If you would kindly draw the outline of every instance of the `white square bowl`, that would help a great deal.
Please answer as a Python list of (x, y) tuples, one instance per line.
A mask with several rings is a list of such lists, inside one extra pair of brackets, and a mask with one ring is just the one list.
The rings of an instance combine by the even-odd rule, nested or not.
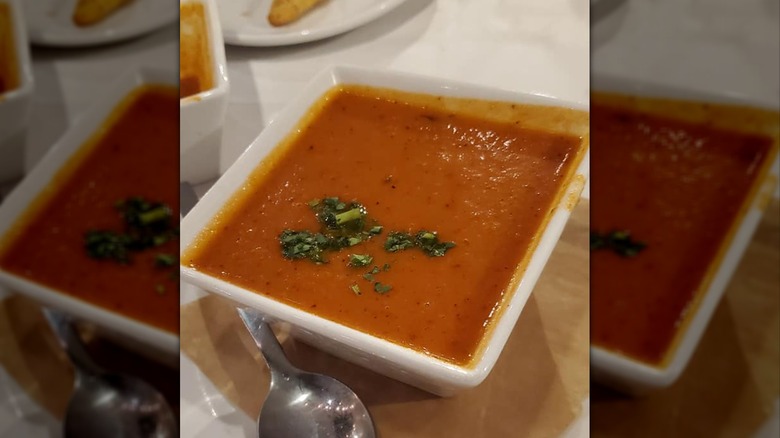
[[(482, 342), (481, 356), (467, 366), (458, 366), (306, 312), (214, 277), (182, 264), (181, 269), (183, 279), (208, 291), (219, 294), (260, 311), (273, 319), (290, 322), (292, 335), (331, 354), (438, 395), (449, 396), (460, 390), (477, 386), (491, 371), (565, 225), (570, 213), (584, 186), (589, 169), (587, 121), (577, 134), (583, 137), (581, 145), (584, 150), (573, 177), (562, 186), (560, 201), (550, 216), (516, 290), (507, 294), (497, 317)], [(317, 75), (257, 138), (181, 222), (181, 252), (185, 252), (264, 158), (291, 132), (313, 104), (327, 91), (340, 84), (358, 84), (425, 94), (568, 108), (582, 111), (585, 118), (587, 107), (570, 104), (542, 96), (515, 93), (406, 74), (349, 67), (332, 67)]]
[[(143, 85), (156, 84), (178, 87), (177, 74), (151, 70), (139, 70), (125, 75), (56, 142), (41, 160), (12, 191), (0, 206), (0, 241), (13, 230), (16, 222), (47, 187), (61, 168), (89, 139), (103, 124), (117, 106), (134, 90)], [(28, 296), (46, 305), (60, 309), (80, 319), (94, 323), (106, 334), (141, 352), (171, 364), (178, 364), (179, 336), (108, 310), (6, 271), (0, 267), (0, 282), (11, 290)]]
[(180, 5), (191, 3), (203, 4), (205, 12), (209, 47), (215, 84), (212, 88), (180, 100), (180, 149), (181, 159), (180, 180), (195, 184), (216, 178), (219, 174), (220, 146), (229, 90), (229, 84), (224, 45), (217, 8), (214, 0), (181, 0)]
[(26, 28), (19, 0), (0, 0), (0, 3), (6, 4), (10, 7), (16, 62), (19, 72), (20, 83), (18, 87), (0, 95), (0, 158), (0, 182), (21, 177), (24, 171), (24, 146), (25, 134), (28, 122), (34, 85)]
[[(763, 215), (767, 202), (777, 190), (780, 163), (778, 155), (778, 134), (776, 134), (769, 158), (770, 162), (767, 175), (763, 180), (756, 181), (759, 187), (754, 194), (745, 200), (746, 213), (737, 220), (734, 231), (724, 243), (726, 253), (713, 264), (714, 274), (704, 290), (699, 292), (698, 305), (691, 309), (669, 352), (664, 365), (653, 366), (595, 345), (591, 345), (591, 373), (593, 380), (628, 394), (641, 395), (653, 390), (669, 386), (674, 383), (686, 367), (708, 324)], [(657, 98), (761, 108), (758, 104), (733, 97), (715, 95), (661, 85), (607, 76), (593, 77), (591, 90), (647, 98)], [(778, 108), (762, 108), (776, 111)], [(780, 119), (776, 124), (780, 130)], [(596, 192), (590, 196), (599, 196)]]

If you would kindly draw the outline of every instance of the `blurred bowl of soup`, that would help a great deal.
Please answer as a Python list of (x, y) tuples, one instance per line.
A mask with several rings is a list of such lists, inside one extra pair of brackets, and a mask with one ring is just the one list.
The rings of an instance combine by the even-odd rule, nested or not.
[(336, 66), (323, 72), (270, 124), (182, 221), (181, 270), (184, 280), (261, 311), (271, 319), (291, 322), (293, 336), (346, 360), (439, 395), (450, 395), (479, 384), (493, 367), (582, 190), (588, 171), (588, 114), (584, 107), (540, 96), (514, 93), (413, 75)]
[(29, 117), (30, 106), (34, 85), (27, 36), (21, 6), (18, 0), (0, 0), (0, 154), (3, 158), (0, 162), (0, 182), (20, 177), (24, 170), (24, 151), (25, 135)]
[(174, 74), (142, 69), (120, 78), (113, 88), (64, 134), (0, 205), (0, 282), (10, 290), (27, 295), (46, 305), (61, 309), (81, 320), (95, 324), (102, 332), (130, 347), (170, 364), (178, 364), (178, 276), (174, 267), (178, 259), (178, 134), (177, 79)]
[(591, 98), (591, 121), (594, 133), (593, 170), (600, 176), (591, 181), (591, 315), (592, 371), (593, 379), (623, 392), (638, 394), (671, 385), (684, 371), (757, 226), (768, 203), (777, 188), (780, 118), (777, 109), (764, 108), (752, 103), (667, 87), (612, 78), (599, 78)]
[(180, 5), (180, 100), (181, 122), (180, 130), (181, 160), (181, 179), (194, 184), (216, 178), (219, 174), (220, 149), (223, 123), (226, 110), (229, 86), (223, 40), (218, 15), (218, 11), (214, 0), (181, 0)]

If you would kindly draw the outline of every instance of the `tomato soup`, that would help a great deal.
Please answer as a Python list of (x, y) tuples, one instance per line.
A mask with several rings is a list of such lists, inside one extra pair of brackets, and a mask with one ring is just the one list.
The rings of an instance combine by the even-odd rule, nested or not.
[[(534, 113), (517, 110), (515, 118), (502, 122), (466, 115), (442, 103), (441, 98), (356, 86), (343, 86), (327, 93), (294, 132), (264, 162), (181, 258), (184, 265), (336, 322), (456, 364), (469, 364), (478, 352), (481, 340), (522, 274), (542, 228), (561, 196), (562, 188), (572, 178), (586, 148), (581, 137), (521, 127), (519, 120)], [(321, 225), (313, 212), (332, 197), (361, 204), (370, 220), (367, 227), (379, 233), (344, 249), (329, 253), (326, 264), (285, 257), (283, 235), (290, 230), (316, 230)], [(438, 257), (417, 248), (387, 251), (391, 236), (418, 233), (425, 229), (441, 241)], [(549, 108), (550, 114), (535, 108), (552, 119), (572, 110)], [(577, 113), (587, 127), (587, 113)]]
[[(145, 86), (136, 90), (117, 107), (99, 132), (78, 151), (54, 178), (53, 182), (4, 237), (0, 250), (0, 269), (98, 306), (177, 334), (179, 300), (177, 271), (178, 239), (178, 130), (179, 110), (175, 87)], [(127, 199), (141, 199), (162, 204), (170, 217), (171, 234), (142, 250), (134, 250), (140, 242), (130, 243), (130, 234), (144, 234), (137, 228), (128, 229), (125, 218), (130, 213), (118, 207), (128, 204)], [(122, 260), (97, 257), (87, 249), (90, 237), (103, 238), (101, 251), (115, 249), (127, 239), (127, 257)]]
[[(591, 99), (591, 128), (593, 132), (591, 196), (591, 230), (596, 233), (625, 232), (645, 247), (635, 254), (629, 255), (607, 249), (593, 250), (591, 256), (591, 338), (593, 344), (652, 365), (662, 365), (689, 317), (695, 312), (698, 297), (708, 286), (708, 280), (732, 229), (743, 213), (746, 201), (766, 169), (772, 150), (772, 138), (718, 127), (704, 121), (697, 123), (636, 110), (633, 100), (607, 104), (596, 96)], [(685, 103), (688, 114), (707, 113), (708, 107), (704, 104)]]
[(214, 86), (213, 72), (206, 21), (205, 9), (203, 4), (196, 2), (187, 2), (180, 5), (180, 97), (183, 98), (197, 94), (210, 89)]
[(0, 1), (0, 95), (16, 88), (20, 85), (20, 78), (16, 55), (12, 16), (10, 6), (6, 3)]

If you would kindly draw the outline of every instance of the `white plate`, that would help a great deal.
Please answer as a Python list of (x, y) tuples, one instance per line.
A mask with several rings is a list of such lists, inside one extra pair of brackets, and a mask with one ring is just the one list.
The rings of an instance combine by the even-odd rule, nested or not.
[(379, 18), (400, 5), (404, 0), (326, 0), (297, 21), (281, 27), (271, 26), (266, 18), (273, 0), (226, 0), (219, 2), (218, 6), (225, 43), (243, 46), (276, 46), (297, 44), (326, 38), (349, 31)]
[(30, 42), (38, 45), (62, 47), (77, 47), (98, 45), (112, 43), (144, 35), (179, 19), (178, 0), (134, 0), (102, 21), (88, 27), (77, 27), (72, 20), (72, 15), (78, 0), (28, 0), (23, 2)]

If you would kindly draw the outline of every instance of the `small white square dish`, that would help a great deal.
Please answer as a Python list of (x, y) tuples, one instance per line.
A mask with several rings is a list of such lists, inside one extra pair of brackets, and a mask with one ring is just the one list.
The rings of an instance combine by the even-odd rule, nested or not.
[(0, 162), (0, 182), (19, 178), (24, 173), (24, 145), (34, 84), (26, 30), (21, 8), (18, 0), (1, 0), (0, 5), (0, 55), (9, 59), (0, 59), (0, 154), (3, 158)]
[[(637, 253), (616, 255), (607, 250), (591, 256), (591, 363), (593, 380), (623, 392), (638, 395), (673, 384), (685, 369), (696, 348), (777, 187), (779, 170), (780, 122), (777, 108), (768, 108), (728, 96), (720, 96), (617, 78), (595, 77), (592, 86), (592, 121), (600, 149), (594, 149), (594, 163), (605, 164), (607, 156), (623, 157), (604, 167), (594, 167), (594, 172), (609, 169), (622, 181), (620, 189), (612, 178), (592, 179), (592, 232), (603, 233), (619, 229), (642, 244)], [(625, 169), (625, 176), (619, 176), (620, 169)]]
[(180, 123), (181, 180), (195, 184), (216, 178), (219, 174), (220, 149), (223, 123), (227, 106), (229, 87), (224, 46), (217, 9), (214, 0), (181, 0), (180, 5), (180, 80), (181, 84)]
[[(164, 142), (175, 148), (177, 111), (174, 98), (178, 83), (176, 74), (151, 69), (127, 73), (67, 131), (3, 201), (0, 209), (0, 282), (11, 291), (26, 295), (46, 305), (61, 309), (79, 319), (96, 325), (103, 333), (127, 346), (166, 363), (178, 364), (178, 315), (177, 311), (178, 281), (174, 271), (166, 273), (149, 262), (148, 274), (142, 275), (134, 267), (146, 262), (152, 251), (135, 253), (119, 262), (92, 256), (85, 236), (93, 231), (115, 230), (120, 237), (123, 213), (119, 209), (119, 200), (140, 197), (150, 200), (164, 197), (166, 205), (178, 205), (178, 190), (163, 190), (158, 187), (160, 165), (170, 169), (168, 174), (174, 179), (178, 161), (174, 151), (163, 155), (159, 146)], [(154, 135), (158, 140), (145, 142), (153, 146), (132, 151), (145, 163), (151, 153), (159, 159), (154, 175), (136, 175), (132, 169), (125, 173), (105, 161), (110, 154), (96, 155), (96, 151), (115, 151), (134, 147), (132, 140), (111, 143), (112, 147), (102, 147), (105, 136), (128, 137), (127, 126), (137, 126), (140, 122), (150, 130), (138, 135)], [(115, 276), (120, 271), (121, 282), (143, 277), (150, 281), (153, 275), (160, 289), (150, 286), (146, 292), (135, 290), (135, 296), (147, 296), (142, 303), (107, 304), (117, 296)], [(83, 227), (59, 225), (69, 223), (59, 217), (77, 216), (79, 211), (87, 215)], [(58, 214), (55, 222), (47, 223), (51, 206), (69, 213)], [(155, 243), (160, 252), (168, 246), (176, 247), (173, 238)], [(98, 156), (105, 164), (82, 171), (84, 163), (94, 163)], [(122, 312), (129, 307), (136, 307), (137, 317)], [(25, 254), (43, 255), (48, 262), (34, 255), (31, 262), (22, 262), (31, 257)], [(151, 322), (163, 319), (162, 314), (169, 315), (165, 323)], [(165, 307), (163, 295), (171, 302)]]
[[(542, 96), (516, 93), (406, 74), (351, 67), (332, 67), (320, 73), (258, 137), (181, 222), (181, 272), (184, 280), (205, 289), (259, 310), (272, 319), (291, 323), (293, 336), (334, 355), (438, 395), (447, 396), (479, 384), (491, 371), (567, 221), (571, 210), (578, 200), (588, 174), (588, 115), (585, 108)], [(538, 211), (538, 227), (526, 245), (526, 250), (517, 252), (518, 259), (504, 266), (507, 284), (488, 286), (502, 290), (498, 300), (489, 305), (471, 306), (484, 310), (487, 320), (479, 320), (479, 333), (470, 335), (474, 343), (466, 359), (446, 359), (422, 347), (387, 338), (411, 330), (411, 337), (424, 336), (438, 328), (449, 333), (458, 333), (457, 323), (431, 321), (432, 329), (417, 333), (402, 324), (386, 326), (398, 328), (386, 332), (387, 336), (380, 336), (328, 317), (309, 311), (318, 305), (302, 307), (272, 297), (265, 292), (229, 281), (193, 262), (198, 252), (216, 255), (214, 251), (202, 251), (204, 236), (219, 235), (219, 231), (211, 228), (237, 202), (235, 197), (247, 192), (255, 177), (263, 175), (288, 153), (291, 140), (310, 130), (305, 124), (320, 117), (321, 106), (336, 102), (344, 89), (378, 93), (376, 99), (402, 107), (406, 105), (425, 111), (444, 108), (445, 113), (415, 115), (414, 123), (442, 124), (442, 117), (463, 117), (473, 121), (483, 117), (509, 129), (521, 129), (524, 135), (532, 131), (541, 135), (567, 142), (570, 152), (558, 155), (545, 148), (551, 145), (540, 140), (542, 160), (555, 156), (562, 160), (549, 178), (557, 183), (542, 180), (540, 185), (549, 185), (548, 203), (538, 207), (520, 206), (520, 210)], [(349, 300), (379, 309), (377, 316), (392, 317), (382, 298), (393, 295), (402, 297), (402, 290), (415, 288), (404, 281), (430, 283), (431, 296), (443, 286), (436, 281), (444, 280), (456, 285), (455, 275), (426, 278), (418, 276), (403, 281), (402, 276), (416, 268), (403, 262), (400, 255), (387, 256), (377, 253), (377, 260), (386, 256), (388, 262), (380, 269), (381, 263), (350, 286), (336, 291), (342, 298), (328, 299), (321, 296), (320, 308), (331, 306), (334, 314)], [(367, 166), (369, 171), (390, 172), (389, 167), (395, 166), (394, 175), (384, 176), (370, 183), (361, 177), (358, 186), (385, 185), (388, 190), (399, 189), (381, 200), (386, 204), (405, 199), (413, 200), (418, 186), (433, 190), (442, 186), (436, 178), (437, 171), (414, 159), (402, 158), (403, 163), (392, 165), (379, 156)], [(286, 273), (315, 272), (321, 264), (300, 260), (285, 260), (279, 256), (279, 241), (266, 243), (248, 251), (261, 259), (254, 259), (241, 248), (236, 256), (252, 265), (263, 264), (262, 257), (271, 254), (287, 267)], [(370, 129), (356, 136), (356, 147), (368, 154), (400, 154), (402, 141)], [(491, 140), (494, 132), (486, 128), (487, 140), (481, 137), (467, 155), (484, 147), (486, 155), (475, 158), (490, 161), (488, 150), (512, 151), (513, 140)], [(338, 136), (344, 132), (353, 132), (371, 110), (356, 103), (345, 127), (332, 135)], [(451, 202), (463, 206), (471, 201), (436, 191), (436, 199), (430, 198), (428, 209), (449, 208)], [(458, 256), (446, 254), (425, 258), (412, 251), (410, 257), (418, 263), (436, 263), (440, 260), (450, 260), (457, 265)], [(399, 248), (387, 249), (393, 232), (379, 230), (376, 240), (350, 244), (366, 248), (380, 240), (388, 239), (383, 249), (392, 253)], [(316, 190), (327, 190), (327, 172), (319, 176), (312, 175), (303, 177)], [(354, 155), (341, 140), (336, 140), (331, 151), (337, 160)], [(482, 289), (469, 281), (466, 292), (464, 316), (469, 309), (469, 301), (480, 297)], [(378, 198), (366, 204), (369, 211), (384, 212), (388, 221), (392, 222), (390, 206), (382, 209)], [(409, 169), (434, 175), (426, 182), (400, 176)], [(387, 115), (388, 126), (403, 135), (404, 125), (392, 116)], [(227, 271), (243, 262), (227, 257), (217, 262)], [(320, 204), (288, 200), (294, 207), (303, 212)], [(438, 306), (433, 301), (422, 303), (424, 296), (419, 295), (415, 311), (426, 312), (425, 308)], [(459, 167), (461, 156), (442, 153), (443, 161)], [(442, 239), (456, 233), (448, 228), (455, 225), (439, 223)], [(453, 249), (467, 255), (470, 241), (466, 239)], [(395, 278), (398, 291), (374, 279)], [(371, 135), (380, 135), (392, 143), (378, 146), (379, 139)], [(452, 135), (459, 133), (457, 126), (444, 124)], [(217, 237), (212, 242), (233, 242), (232, 237)], [(363, 193), (359, 198), (370, 198), (353, 185), (350, 193)], [(357, 265), (351, 263), (346, 275), (359, 275), (357, 270), (349, 271)], [(343, 265), (324, 263), (334, 269), (346, 269)], [(300, 149), (312, 151), (319, 146), (312, 144)], [(448, 311), (449, 318), (460, 318), (456, 311)], [(417, 227), (425, 221), (423, 214), (413, 226)], [(324, 142), (330, 134), (320, 133), (318, 138)], [(459, 344), (455, 336), (444, 343)], [(505, 251), (516, 252), (511, 245), (504, 245)], [(376, 128), (382, 130), (385, 122), (377, 122)], [(468, 271), (472, 269), (454, 266), (455, 270)], [(274, 240), (280, 229), (269, 233)], [(370, 107), (371, 97), (361, 101)], [(406, 131), (414, 131), (415, 127), (407, 124)], [(465, 166), (459, 169), (467, 173), (471, 167)], [(339, 108), (341, 104), (333, 103), (331, 108)], [(327, 122), (323, 122), (326, 127), (337, 126)], [(282, 172), (280, 178), (293, 175)], [(499, 177), (490, 182), (506, 181)], [(444, 266), (432, 265), (436, 271)], [(294, 171), (308, 175), (307, 170)], [(453, 148), (460, 143), (447, 143)], [(327, 199), (323, 199), (323, 205), (329, 205)], [(516, 229), (509, 225), (510, 234)], [(542, 168), (546, 163), (536, 161)], [(512, 159), (524, 156), (521, 152)], [(540, 158), (532, 155), (528, 160)], [(291, 277), (289, 284), (296, 282)], [(381, 251), (375, 244), (374, 250)], [(421, 292), (418, 284), (416, 293)]]

